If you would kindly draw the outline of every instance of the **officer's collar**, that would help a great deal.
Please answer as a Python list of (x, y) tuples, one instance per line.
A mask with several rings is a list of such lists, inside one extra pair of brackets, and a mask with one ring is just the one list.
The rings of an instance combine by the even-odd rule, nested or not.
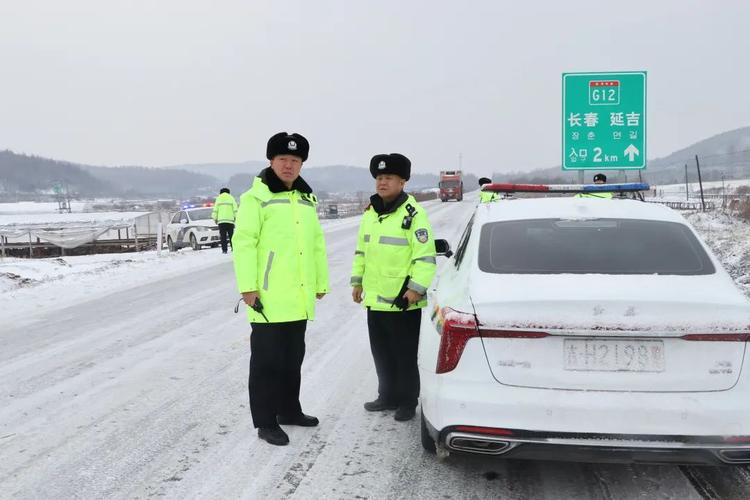
[(378, 194), (375, 194), (370, 197), (371, 204), (378, 215), (385, 215), (396, 211), (401, 205), (407, 201), (408, 196), (403, 190), (394, 201), (386, 204)]
[(298, 176), (293, 183), (291, 188), (288, 188), (275, 173), (270, 166), (260, 172), (258, 176), (272, 193), (277, 193), (295, 190), (302, 192), (300, 193), (310, 194), (312, 193), (312, 189), (301, 176)]

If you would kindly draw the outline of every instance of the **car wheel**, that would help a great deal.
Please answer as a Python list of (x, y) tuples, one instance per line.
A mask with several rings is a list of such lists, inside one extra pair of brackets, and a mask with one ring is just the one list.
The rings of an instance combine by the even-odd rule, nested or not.
[(198, 244), (196, 236), (193, 234), (190, 235), (190, 240), (191, 248), (195, 251), (200, 250), (201, 246)]
[(171, 252), (176, 252), (178, 249), (174, 243), (174, 242), (171, 237), (172, 236), (168, 236), (167, 241), (168, 251)]
[(424, 449), (428, 452), (432, 454), (436, 454), (436, 444), (434, 439), (430, 435), (427, 428), (426, 421), (424, 416), (423, 411), (420, 411), (421, 417), (421, 443)]

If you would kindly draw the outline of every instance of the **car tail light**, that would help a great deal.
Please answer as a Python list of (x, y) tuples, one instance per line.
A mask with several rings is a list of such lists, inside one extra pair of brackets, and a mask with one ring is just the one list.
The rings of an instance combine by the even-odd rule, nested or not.
[(723, 441), (727, 443), (750, 443), (750, 436), (723, 436)]
[(507, 436), (511, 436), (514, 434), (511, 430), (499, 428), (495, 428), (475, 426), (465, 426), (461, 425), (455, 427), (455, 430), (461, 432), (477, 433), (484, 434), (496, 435)]
[(711, 341), (734, 342), (745, 342), (750, 340), (750, 333), (745, 332), (743, 333), (735, 333), (729, 334), (725, 333), (709, 334), (689, 334), (681, 336), (680, 339), (691, 341)]
[(442, 321), (442, 325), (441, 336), (436, 369), (436, 374), (445, 373), (453, 370), (457, 366), (466, 344), (470, 338), (478, 336), (477, 324), (474, 315), (457, 311), (446, 307), (440, 310), (440, 314)]

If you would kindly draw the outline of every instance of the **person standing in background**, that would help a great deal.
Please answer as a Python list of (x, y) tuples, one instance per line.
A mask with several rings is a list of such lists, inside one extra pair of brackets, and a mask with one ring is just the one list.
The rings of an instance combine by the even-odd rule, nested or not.
[(220, 193), (214, 202), (212, 213), (212, 218), (219, 228), (220, 238), (222, 253), (226, 254), (228, 250), (228, 242), (230, 243), (233, 236), (235, 221), (237, 210), (237, 204), (229, 189), (225, 187), (220, 189)]
[(492, 182), (490, 178), (483, 177), (478, 180), (480, 188), (480, 203), (488, 203), (500, 199), (497, 192), (490, 191), (485, 191), (482, 189), (484, 185), (490, 184)]

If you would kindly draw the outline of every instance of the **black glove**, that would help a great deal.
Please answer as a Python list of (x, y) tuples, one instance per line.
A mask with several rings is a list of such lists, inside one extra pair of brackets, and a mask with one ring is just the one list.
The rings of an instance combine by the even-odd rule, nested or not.
[(410, 276), (407, 276), (404, 281), (403, 285), (397, 295), (394, 299), (392, 303), (392, 307), (396, 307), (402, 311), (406, 311), (410, 305), (407, 299), (402, 296), (406, 293), (408, 287), (408, 283), (410, 280)]

